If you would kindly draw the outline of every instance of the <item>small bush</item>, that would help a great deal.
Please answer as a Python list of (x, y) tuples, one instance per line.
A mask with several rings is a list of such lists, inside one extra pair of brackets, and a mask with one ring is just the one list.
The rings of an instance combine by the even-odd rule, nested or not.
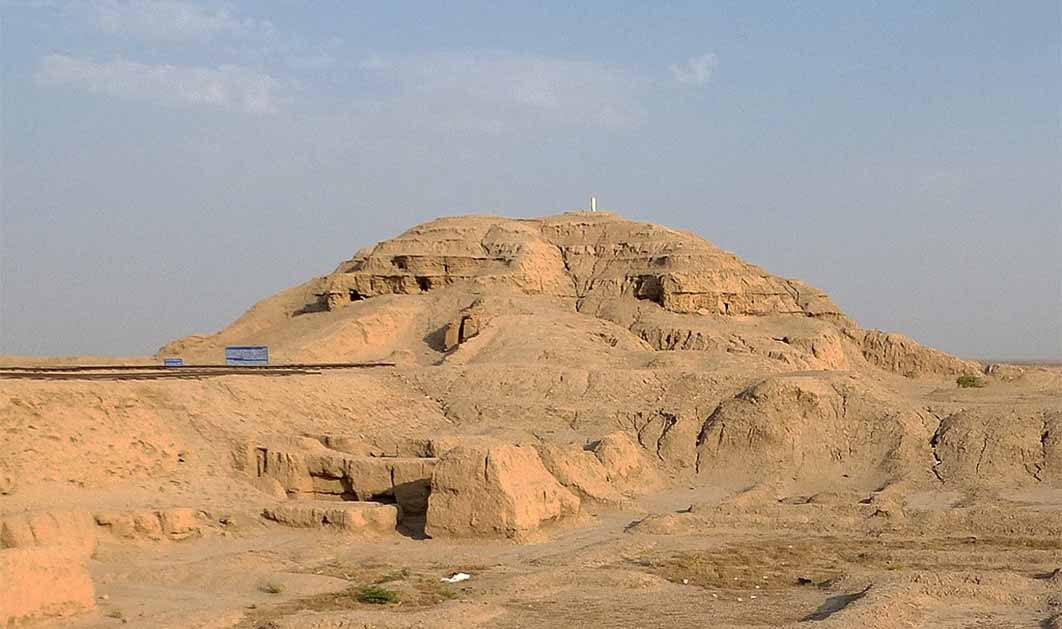
[(259, 588), (261, 591), (270, 594), (279, 594), (283, 592), (285, 588), (283, 584), (276, 581), (269, 581), (260, 585)]
[(363, 603), (374, 604), (390, 604), (398, 602), (399, 596), (397, 592), (377, 586), (366, 586), (359, 589), (356, 594), (357, 600)]
[(956, 380), (957, 383), (960, 388), (980, 388), (985, 386), (985, 383), (983, 379), (973, 375), (967, 374), (959, 376)]

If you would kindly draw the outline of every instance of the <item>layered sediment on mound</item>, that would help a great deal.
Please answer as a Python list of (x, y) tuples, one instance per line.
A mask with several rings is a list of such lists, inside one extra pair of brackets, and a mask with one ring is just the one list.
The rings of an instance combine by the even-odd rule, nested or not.
[(412, 229), (355, 256), (319, 282), (321, 303), (331, 309), (365, 298), (386, 294), (417, 294), (465, 280), (486, 286), (511, 286), (527, 292), (581, 300), (598, 300), (623, 296), (652, 301), (673, 312), (736, 315), (796, 314), (813, 316), (842, 314), (825, 294), (798, 281), (775, 277), (694, 235), (649, 224), (628, 221), (607, 213), (574, 213), (545, 218), (524, 220), (474, 216), (439, 219)]

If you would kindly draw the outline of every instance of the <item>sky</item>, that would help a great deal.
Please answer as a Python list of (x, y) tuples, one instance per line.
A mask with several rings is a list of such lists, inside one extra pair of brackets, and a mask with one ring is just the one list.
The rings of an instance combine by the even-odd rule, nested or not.
[(690, 230), (775, 274), (801, 279), (823, 290), (861, 325), (899, 332), (965, 358), (1062, 359), (1062, 4), (1054, 0), (1016, 2), (536, 2), (358, 3), (335, 0), (252, 2), (0, 0), (0, 354), (149, 354), (174, 337), (219, 330), (264, 296), (328, 272), (358, 249), (437, 216), (476, 213), (534, 217), (587, 206), (587, 197), (627, 217)]

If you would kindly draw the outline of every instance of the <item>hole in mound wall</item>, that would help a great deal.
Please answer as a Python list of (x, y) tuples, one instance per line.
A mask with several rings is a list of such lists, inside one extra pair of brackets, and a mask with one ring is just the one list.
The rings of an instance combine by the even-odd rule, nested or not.
[(440, 353), (446, 353), (446, 336), (448, 325), (443, 325), (442, 327), (435, 330), (422, 338), (422, 341), (433, 350)]
[(396, 485), (389, 491), (370, 493), (359, 492), (348, 477), (336, 477), (324, 474), (311, 474), (314, 488), (313, 499), (320, 500), (342, 502), (369, 502), (397, 506), (399, 511), (398, 531), (402, 534), (416, 539), (423, 539), (428, 496), (430, 492), (430, 483), (424, 480), (413, 481)]
[(327, 295), (318, 295), (316, 300), (305, 304), (293, 312), (293, 316), (297, 316), (328, 311)]
[(661, 277), (653, 275), (646, 275), (640, 276), (636, 279), (635, 294), (636, 298), (640, 300), (646, 300), (663, 305)]

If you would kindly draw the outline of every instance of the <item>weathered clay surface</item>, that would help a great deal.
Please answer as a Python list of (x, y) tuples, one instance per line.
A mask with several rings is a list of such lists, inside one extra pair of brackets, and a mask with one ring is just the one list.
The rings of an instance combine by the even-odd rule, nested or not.
[(31, 546), (25, 547), (0, 549), (0, 626), (14, 626), (32, 622), (40, 622), (95, 610), (95, 590), (83, 558), (76, 548), (68, 546)]
[(1005, 411), (977, 409), (965, 410), (946, 417), (942, 420), (933, 438), (934, 451), (940, 462), (936, 469), (940, 477), (954, 482), (971, 485), (1010, 485), (1062, 481), (1062, 412), (1045, 412), (1032, 408), (1016, 406)]
[(427, 500), (431, 475), (437, 459), (425, 457), (387, 457), (353, 456), (330, 450), (326, 451), (316, 450), (296, 452), (257, 448), (257, 477), (274, 479), (292, 499), (303, 499), (347, 501), (371, 501), (384, 499), (397, 502), (406, 515), (423, 514), (427, 509)]
[(432, 490), (429, 500), (426, 531), (431, 537), (468, 537), (479, 536), (521, 539), (542, 525), (573, 517), (579, 512), (580, 499), (564, 487), (547, 471), (535, 449), (529, 446), (502, 445), (488, 448), (460, 446), (449, 451), (441, 458), (432, 476)]
[(808, 376), (770, 378), (721, 403), (707, 419), (698, 438), (698, 471), (711, 477), (761, 479), (786, 475), (803, 480), (862, 479), (867, 483), (925, 473), (932, 458), (929, 445), (932, 431), (924, 416), (913, 409), (896, 408), (875, 398), (870, 385), (848, 379)]
[(117, 538), (130, 540), (139, 539), (154, 541), (168, 540), (179, 541), (202, 535), (202, 521), (197, 510), (189, 508), (172, 508), (161, 510), (142, 510), (127, 512), (102, 512), (95, 514), (95, 522)]
[(608, 482), (619, 487), (634, 487), (644, 491), (660, 484), (657, 470), (647, 456), (645, 451), (625, 432), (615, 432), (609, 434), (592, 444), (591, 450), (603, 467)]
[(559, 483), (573, 492), (585, 502), (594, 502), (608, 504), (619, 504), (625, 499), (621, 490), (609, 482), (608, 474), (601, 462), (592, 452), (553, 444), (541, 444), (536, 446), (543, 464)]
[(856, 342), (866, 360), (873, 365), (907, 376), (915, 377), (925, 373), (937, 373), (949, 375), (974, 374), (981, 372), (983, 368), (976, 362), (962, 360), (933, 349), (923, 346), (908, 338), (898, 334), (892, 334), (874, 330), (862, 330), (849, 328), (844, 330), (845, 334)]
[(68, 547), (87, 559), (95, 549), (97, 544), (96, 526), (90, 513), (77, 511), (37, 511), (0, 517), (0, 548), (18, 548), (56, 546)]
[(838, 310), (823, 293), (794, 280), (776, 278), (693, 235), (652, 225), (627, 221), (606, 213), (590, 214), (576, 213), (536, 220), (517, 220), (494, 217), (467, 217), (440, 219), (415, 228), (344, 263), (320, 283), (322, 300), (330, 308), (384, 294), (415, 294), (463, 281), (512, 286), (529, 292), (592, 299), (624, 295), (654, 301), (674, 312), (732, 315), (777, 313), (811, 315), (840, 314)]
[(97, 546), (96, 526), (90, 514), (76, 511), (39, 511), (0, 517), (0, 626), (12, 626), (20, 623), (68, 616), (93, 610), (95, 606), (94, 587), (85, 564)]
[(343, 532), (381, 534), (393, 533), (398, 523), (398, 506), (374, 503), (340, 503), (301, 501), (297, 503), (282, 504), (265, 508), (263, 514), (265, 518), (288, 526), (304, 528), (319, 528), (324, 527)]

